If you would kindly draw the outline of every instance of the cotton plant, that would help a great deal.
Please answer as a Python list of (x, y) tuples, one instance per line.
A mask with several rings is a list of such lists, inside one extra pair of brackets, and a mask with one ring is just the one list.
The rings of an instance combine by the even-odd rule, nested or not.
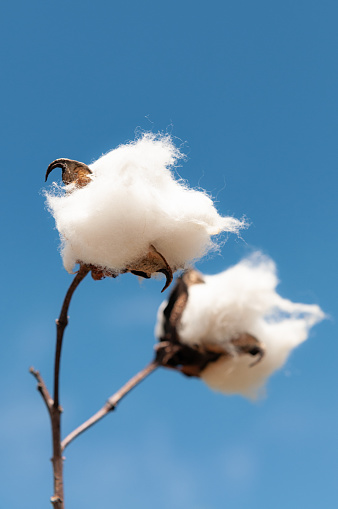
[(192, 189), (181, 178), (175, 178), (175, 167), (183, 156), (170, 137), (146, 133), (139, 139), (109, 152), (90, 165), (67, 159), (58, 159), (50, 164), (46, 173), (46, 180), (54, 168), (61, 167), (65, 191), (61, 194), (57, 188), (47, 193), (47, 205), (54, 217), (61, 238), (63, 263), (68, 272), (72, 273), (77, 262), (91, 266), (92, 276), (96, 279), (128, 272), (147, 278), (158, 271), (166, 275), (166, 288), (172, 280), (172, 274), (202, 256), (215, 247), (212, 237), (222, 232), (237, 232), (245, 226), (245, 222), (231, 217), (221, 217), (216, 210), (212, 201), (206, 193)]
[[(258, 255), (246, 260), (218, 275), (206, 277), (190, 267), (194, 262), (220, 245), (217, 235), (224, 233), (237, 233), (246, 226), (245, 221), (219, 215), (210, 197), (203, 191), (191, 189), (177, 174), (176, 169), (183, 156), (170, 137), (147, 133), (135, 141), (121, 146), (104, 155), (91, 165), (65, 158), (56, 159), (46, 168), (46, 181), (55, 168), (61, 168), (63, 185), (55, 183), (46, 191), (47, 206), (54, 218), (61, 241), (61, 253), (65, 270), (75, 274), (63, 301), (57, 324), (53, 393), (49, 391), (39, 371), (30, 368), (50, 417), (53, 449), (52, 457), (54, 492), (51, 501), (55, 509), (64, 509), (63, 471), (64, 451), (78, 436), (115, 409), (118, 403), (137, 385), (159, 367), (181, 371), (184, 375), (199, 377), (212, 388), (227, 393), (254, 397), (269, 376), (285, 362), (292, 349), (307, 338), (310, 328), (325, 316), (318, 306), (292, 303), (276, 294), (277, 278), (273, 261)], [(109, 398), (97, 412), (62, 439), (61, 435), (60, 374), (61, 354), (69, 307), (74, 291), (90, 272), (95, 281), (129, 272), (146, 279), (159, 272), (166, 276), (164, 290), (169, 286), (177, 269), (183, 271), (178, 278), (171, 294), (159, 309), (156, 330), (158, 339), (152, 361)]]
[(276, 291), (278, 281), (274, 262), (260, 253), (255, 254), (221, 273), (211, 276), (203, 275), (194, 270), (184, 273), (178, 280), (168, 301), (163, 302), (158, 312), (156, 335), (159, 340), (157, 349), (164, 365), (177, 369), (186, 375), (199, 377), (211, 388), (226, 394), (239, 394), (253, 399), (261, 392), (268, 377), (283, 366), (292, 350), (307, 339), (311, 327), (323, 319), (325, 315), (318, 305), (295, 303), (280, 296)]
[(68, 322), (68, 309), (75, 290), (89, 272), (95, 281), (107, 277), (114, 277), (127, 272), (146, 278), (161, 272), (166, 278), (165, 290), (172, 281), (174, 271), (185, 268), (208, 252), (219, 247), (213, 238), (222, 232), (237, 233), (246, 226), (245, 221), (219, 215), (210, 197), (203, 191), (191, 189), (186, 182), (176, 176), (176, 166), (183, 157), (170, 136), (147, 133), (133, 142), (120, 146), (104, 155), (92, 164), (87, 164), (67, 158), (56, 159), (48, 166), (45, 177), (46, 182), (54, 168), (61, 168), (63, 185), (55, 184), (46, 192), (47, 207), (54, 217), (61, 240), (61, 251), (64, 267), (75, 276), (66, 294), (57, 323), (57, 332), (54, 371), (54, 388), (51, 396), (40, 373), (31, 367), (31, 371), (38, 383), (38, 387), (48, 411), (51, 423), (53, 450), (52, 458), (54, 482), (54, 494), (50, 501), (58, 509), (64, 509), (63, 474), (63, 451), (80, 434), (115, 408), (117, 403), (136, 385), (160, 365), (157, 357), (111, 397), (97, 413), (62, 440), (60, 431), (61, 413), (59, 386), (61, 355), (64, 332)]

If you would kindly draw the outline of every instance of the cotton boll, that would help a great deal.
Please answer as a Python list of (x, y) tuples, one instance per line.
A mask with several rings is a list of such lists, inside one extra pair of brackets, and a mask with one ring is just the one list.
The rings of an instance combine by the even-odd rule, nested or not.
[(63, 197), (47, 192), (48, 206), (55, 219), (62, 241), (62, 254), (65, 267), (70, 273), (77, 262), (104, 267), (115, 273), (123, 272), (128, 267), (132, 267), (148, 254), (151, 245), (164, 257), (172, 270), (185, 267), (187, 263), (202, 256), (215, 246), (210, 237), (223, 231), (230, 232), (237, 232), (245, 226), (245, 222), (229, 217), (222, 217), (217, 213), (212, 201), (205, 193), (191, 189), (181, 180), (175, 180), (171, 170), (182, 156), (169, 136), (158, 136), (148, 133), (135, 142), (121, 146), (105, 155), (89, 166), (91, 172), (88, 184), (82, 188), (66, 186), (66, 193)]
[[(240, 394), (251, 398), (256, 396), (268, 377), (275, 371), (283, 366), (293, 348), (297, 346), (305, 340), (311, 327), (325, 317), (319, 306), (294, 303), (279, 296), (275, 290), (278, 283), (275, 264), (268, 258), (258, 253), (217, 275), (203, 277), (203, 283), (188, 285), (186, 289), (187, 295), (173, 330), (165, 324), (170, 322), (170, 316), (165, 318), (166, 302), (160, 308), (156, 333), (161, 340), (169, 341), (172, 335), (175, 342), (200, 352), (224, 352), (211, 362), (207, 362), (198, 375), (212, 388), (228, 394)], [(258, 351), (258, 346), (263, 354), (257, 363), (253, 359)]]

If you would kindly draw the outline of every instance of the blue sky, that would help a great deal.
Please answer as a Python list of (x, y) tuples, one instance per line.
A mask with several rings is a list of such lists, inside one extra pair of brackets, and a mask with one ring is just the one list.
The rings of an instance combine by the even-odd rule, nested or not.
[[(40, 370), (51, 388), (56, 318), (71, 277), (64, 271), (58, 251), (58, 235), (43, 202), (44, 173), (51, 160), (65, 156), (88, 163), (143, 130), (170, 132), (188, 156), (179, 173), (193, 186), (206, 188), (216, 199), (219, 213), (249, 218), (251, 225), (240, 240), (231, 236), (219, 253), (198, 263), (199, 270), (216, 274), (258, 248), (278, 263), (281, 296), (297, 301), (318, 304), (331, 317), (311, 331), (309, 340), (295, 351), (284, 368), (269, 381), (266, 398), (254, 404), (243, 399), (215, 394), (196, 380), (188, 380), (172, 372), (156, 372), (120, 404), (118, 410), (72, 444), (66, 452), (65, 481), (67, 507), (92, 508), (186, 509), (334, 507), (338, 494), (337, 481), (337, 263), (338, 7), (336, 1), (211, 1), (199, 4), (191, 1), (154, 2), (13, 1), (0, 6), (1, 40), (2, 239), (1, 398), (0, 448), (1, 500), (6, 509), (24, 507), (45, 508), (52, 491), (50, 432), (47, 414), (28, 369), (31, 364)], [(63, 356), (61, 390), (64, 435), (97, 410), (111, 394), (151, 359), (156, 310), (162, 300), (162, 281), (145, 281), (126, 275), (115, 280), (83, 281), (72, 303)]]

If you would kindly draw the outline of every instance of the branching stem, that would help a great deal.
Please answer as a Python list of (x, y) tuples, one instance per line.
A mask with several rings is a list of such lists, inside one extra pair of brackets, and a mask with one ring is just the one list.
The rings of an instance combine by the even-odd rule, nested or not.
[(52, 437), (53, 453), (52, 460), (54, 479), (54, 494), (51, 498), (51, 502), (55, 509), (64, 509), (63, 468), (63, 462), (61, 444), (61, 415), (62, 409), (59, 403), (59, 389), (60, 367), (61, 352), (64, 332), (68, 322), (68, 311), (71, 299), (75, 290), (79, 284), (91, 269), (85, 265), (81, 265), (79, 270), (69, 288), (64, 299), (59, 318), (56, 322), (57, 330), (54, 371), (54, 399), (52, 399), (44, 381), (39, 372), (30, 367), (30, 371), (36, 379), (38, 383), (37, 387), (46, 405), (51, 421)]
[(119, 401), (159, 366), (160, 362), (156, 359), (133, 377), (119, 390), (107, 400), (106, 404), (95, 414), (71, 433), (61, 443), (61, 416), (62, 410), (59, 400), (60, 370), (60, 366), (61, 354), (64, 332), (68, 322), (68, 310), (74, 292), (79, 284), (85, 277), (91, 269), (91, 266), (81, 265), (65, 296), (59, 317), (56, 321), (57, 330), (54, 369), (54, 399), (52, 398), (42, 377), (39, 372), (31, 367), (30, 371), (37, 381), (37, 387), (47, 408), (50, 418), (52, 433), (53, 454), (52, 460), (54, 479), (54, 495), (50, 498), (54, 509), (64, 509), (63, 457), (62, 454), (64, 449), (78, 436), (101, 419), (110, 412), (114, 410)]

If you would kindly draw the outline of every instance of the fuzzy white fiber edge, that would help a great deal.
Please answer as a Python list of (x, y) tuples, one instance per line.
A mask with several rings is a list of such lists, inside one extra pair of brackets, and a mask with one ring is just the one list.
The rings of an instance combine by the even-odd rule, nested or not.
[[(205, 284), (197, 284), (190, 287), (188, 302), (181, 319), (179, 334), (181, 341), (191, 346), (198, 345), (219, 344), (227, 351), (232, 354), (232, 358), (221, 358), (217, 361), (208, 365), (201, 376), (205, 383), (214, 389), (227, 394), (239, 394), (253, 399), (262, 393), (261, 389), (270, 375), (285, 363), (292, 349), (307, 339), (310, 328), (326, 316), (319, 306), (292, 302), (279, 296), (276, 291), (277, 281), (275, 262), (259, 253), (255, 254), (218, 275), (204, 276)], [(230, 340), (242, 333), (250, 333), (262, 342), (265, 348), (265, 354), (261, 361), (251, 367), (254, 358), (249, 355), (236, 355)], [(161, 333), (160, 312), (156, 333)]]
[(237, 232), (245, 226), (244, 222), (231, 217), (221, 217), (217, 212), (212, 201), (205, 193), (191, 189), (181, 180), (175, 180), (172, 171), (181, 155), (173, 143), (171, 137), (146, 133), (138, 140), (118, 147), (105, 155), (89, 166), (93, 173), (91, 182), (86, 186), (60, 196), (55, 191), (46, 193), (48, 207), (54, 217), (62, 242), (62, 254), (64, 265), (67, 271), (71, 272), (78, 261), (105, 267), (117, 272), (146, 255), (151, 243), (163, 255), (173, 270), (184, 267), (189, 262), (202, 256), (214, 247), (211, 236), (223, 232)]

